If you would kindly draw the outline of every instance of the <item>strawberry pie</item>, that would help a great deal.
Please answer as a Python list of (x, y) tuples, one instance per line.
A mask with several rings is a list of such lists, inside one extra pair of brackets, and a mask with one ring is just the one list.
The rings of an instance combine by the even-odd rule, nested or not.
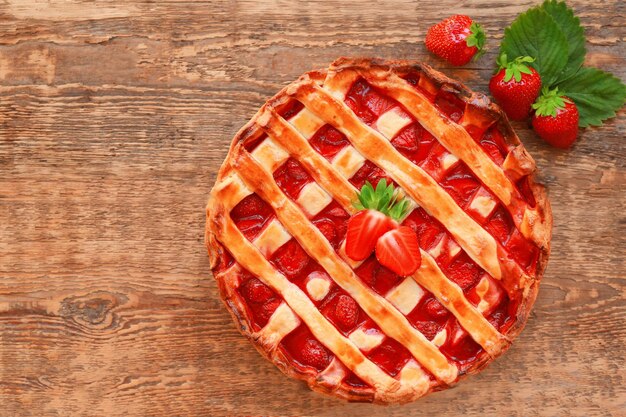
[(506, 350), (525, 325), (549, 256), (552, 219), (544, 188), (534, 181), (535, 164), (510, 126), (504, 113), (485, 97), (425, 65), (414, 62), (342, 58), (325, 70), (307, 73), (272, 97), (236, 135), (212, 189), (207, 209), (206, 244), (221, 297), (241, 331), (261, 353), (288, 376), (306, 381), (311, 389), (356, 402), (403, 403), (451, 386), (469, 374), (476, 373)]

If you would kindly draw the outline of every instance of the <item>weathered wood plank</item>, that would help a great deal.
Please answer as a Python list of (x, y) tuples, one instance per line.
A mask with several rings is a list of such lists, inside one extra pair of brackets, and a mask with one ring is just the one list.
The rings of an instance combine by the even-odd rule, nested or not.
[[(555, 218), (553, 253), (537, 304), (526, 330), (506, 355), (477, 376), (455, 388), (405, 406), (384, 408), (345, 403), (313, 393), (301, 384), (284, 377), (240, 336), (218, 298), (203, 245), (204, 203), (232, 136), (265, 100), (304, 71), (325, 66), (340, 55), (373, 55), (385, 58), (419, 58), (485, 93), (502, 28), (534, 2), (385, 1), (358, 5), (333, 0), (308, 5), (298, 1), (244, 2), (228, 1), (106, 4), (102, 2), (9, 0), (0, 5), (0, 351), (0, 405), (7, 416), (339, 415), (543, 415), (618, 416), (626, 409), (624, 374), (626, 326), (625, 222), (625, 111), (601, 129), (585, 129), (573, 151), (558, 151), (543, 144), (521, 123), (514, 125), (539, 166), (551, 196)], [(484, 24), (492, 41), (487, 56), (465, 68), (453, 69), (426, 53), (421, 40), (428, 26), (452, 13), (468, 13)], [(626, 8), (622, 1), (571, 1), (587, 31), (588, 62), (626, 78), (623, 24)]]

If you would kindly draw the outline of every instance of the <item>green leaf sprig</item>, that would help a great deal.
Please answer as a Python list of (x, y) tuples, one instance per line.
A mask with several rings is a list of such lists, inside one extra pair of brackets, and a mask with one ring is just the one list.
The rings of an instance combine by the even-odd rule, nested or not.
[(407, 215), (411, 207), (410, 201), (399, 194), (398, 190), (395, 190), (393, 184), (387, 184), (386, 179), (382, 178), (378, 183), (375, 189), (368, 180), (357, 195), (357, 199), (352, 205), (358, 210), (371, 209), (379, 211), (384, 214), (399, 222)]
[(534, 57), (534, 61), (529, 63), (540, 74), (543, 87), (547, 87), (551, 91), (557, 86), (560, 94), (571, 98), (577, 106), (580, 115), (579, 120), (579, 127), (600, 126), (604, 120), (615, 116), (615, 112), (624, 105), (626, 98), (626, 85), (619, 79), (609, 73), (590, 67), (582, 67), (586, 55), (584, 30), (574, 12), (565, 3), (554, 0), (546, 0), (542, 5), (535, 7), (520, 15), (516, 19), (505, 31), (505, 35), (500, 47), (500, 53), (510, 57)]

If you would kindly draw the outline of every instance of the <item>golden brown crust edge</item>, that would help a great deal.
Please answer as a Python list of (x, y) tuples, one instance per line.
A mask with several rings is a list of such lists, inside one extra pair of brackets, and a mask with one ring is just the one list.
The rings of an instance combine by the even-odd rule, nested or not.
[[(390, 61), (367, 58), (339, 58), (330, 65), (335, 70), (354, 68), (364, 70), (375, 67), (383, 67), (400, 74), (416, 70), (425, 74), (439, 87), (454, 94), (469, 105), (478, 110), (486, 112), (495, 120), (506, 142), (510, 145), (523, 149), (523, 145), (512, 128), (505, 113), (484, 94), (472, 91), (463, 84), (420, 62), (402, 60)], [(217, 281), (222, 301), (238, 325), (239, 331), (250, 340), (257, 350), (268, 360), (273, 363), (287, 376), (305, 381), (312, 390), (335, 396), (349, 401), (372, 402), (383, 404), (391, 404), (382, 398), (375, 398), (373, 389), (351, 390), (341, 388), (331, 391), (319, 384), (314, 373), (302, 372), (291, 366), (279, 352), (273, 357), (255, 338), (248, 325), (249, 319), (245, 307), (240, 306), (231, 296), (224, 283), (225, 274), (234, 273), (230, 270), (213, 275)], [(539, 290), (539, 285), (545, 271), (549, 256), (553, 222), (551, 208), (544, 186), (536, 182), (534, 161), (524, 150), (523, 155), (526, 159), (523, 163), (529, 179), (529, 184), (540, 215), (541, 224), (536, 226), (544, 244), (541, 248), (534, 280), (519, 306), (515, 323), (505, 335), (511, 342), (519, 335), (525, 326)], [(258, 118), (266, 107), (279, 107), (288, 102), (289, 97), (286, 91), (294, 84), (306, 78), (322, 83), (327, 70), (319, 70), (306, 73), (297, 80), (287, 85), (265, 103), (253, 118), (240, 129), (234, 137), (225, 160), (218, 173), (216, 184), (220, 182), (231, 169), (226, 162), (230, 160), (234, 146), (254, 134), (254, 126)], [(218, 267), (219, 255), (225, 250), (212, 233), (212, 227), (218, 227), (220, 214), (215, 211), (216, 206), (210, 197), (206, 210), (205, 245), (209, 254), (212, 271)], [(484, 355), (459, 377), (454, 385), (469, 375), (478, 373), (509, 348), (509, 344), (504, 346), (498, 354), (492, 356)], [(392, 403), (403, 403), (410, 402), (431, 392), (449, 388), (444, 385), (435, 385), (426, 393), (417, 397), (395, 399)]]

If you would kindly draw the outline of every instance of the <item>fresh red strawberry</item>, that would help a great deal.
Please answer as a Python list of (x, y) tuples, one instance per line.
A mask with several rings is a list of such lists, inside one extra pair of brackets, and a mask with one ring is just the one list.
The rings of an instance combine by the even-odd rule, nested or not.
[(356, 208), (361, 210), (348, 220), (346, 238), (346, 255), (356, 261), (365, 260), (374, 250), (378, 239), (385, 233), (397, 227), (400, 220), (406, 216), (409, 208), (409, 201), (403, 198), (399, 198), (392, 184), (387, 185), (387, 180), (382, 177), (375, 188), (367, 181), (357, 196), (359, 200), (354, 203)]
[(376, 245), (376, 257), (380, 263), (401, 276), (409, 276), (416, 272), (421, 264), (421, 255), (417, 236), (413, 230), (407, 226), (399, 226), (398, 228), (390, 231), (381, 236)]
[(452, 65), (459, 66), (467, 64), (474, 56), (478, 57), (483, 53), (482, 49), (484, 45), (486, 37), (484, 31), (480, 25), (472, 21), (471, 17), (464, 15), (454, 15), (440, 22), (429, 28), (425, 41), (426, 46), (431, 52), (447, 61)]
[(314, 339), (309, 339), (304, 343), (301, 355), (304, 364), (311, 366), (319, 370), (321, 370), (327, 367), (331, 359), (329, 354), (322, 344)]
[(548, 143), (559, 148), (569, 148), (576, 139), (578, 132), (579, 113), (577, 108), (573, 101), (567, 97), (560, 95), (557, 88), (550, 90), (544, 87), (542, 94), (532, 106), (535, 112), (532, 118), (532, 125), (537, 134)]
[(366, 259), (374, 250), (376, 243), (381, 236), (396, 226), (394, 221), (381, 212), (374, 210), (363, 210), (354, 215), (348, 222), (348, 228), (346, 238), (346, 253), (352, 260), (359, 261)]
[(357, 322), (359, 313), (359, 309), (356, 301), (347, 295), (342, 294), (337, 297), (337, 303), (334, 309), (334, 314), (338, 325), (342, 330), (347, 331), (353, 328)]
[(519, 57), (508, 63), (506, 54), (502, 54), (497, 60), (499, 67), (497, 73), (490, 79), (489, 88), (493, 96), (511, 120), (523, 120), (529, 116), (532, 105), (536, 100), (541, 88), (541, 78), (537, 71), (533, 68), (526, 65), (535, 59), (527, 56)]

